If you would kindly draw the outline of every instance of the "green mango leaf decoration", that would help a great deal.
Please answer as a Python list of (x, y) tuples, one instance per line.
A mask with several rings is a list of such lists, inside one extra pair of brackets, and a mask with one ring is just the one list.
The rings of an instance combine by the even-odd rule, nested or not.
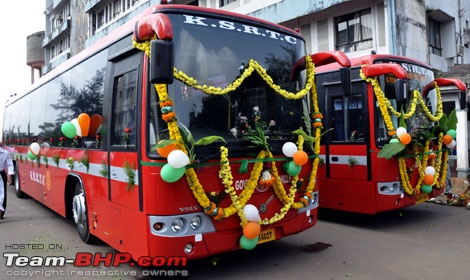
[(401, 152), (405, 149), (406, 145), (405, 145), (401, 143), (391, 143), (384, 145), (384, 146), (380, 152), (379, 150), (378, 156), (379, 158), (383, 158), (390, 159), (395, 156)]

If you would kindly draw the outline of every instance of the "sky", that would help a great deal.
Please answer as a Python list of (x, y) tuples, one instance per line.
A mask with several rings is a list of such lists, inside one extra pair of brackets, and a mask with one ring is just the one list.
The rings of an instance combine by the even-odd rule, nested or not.
[(0, 69), (0, 137), (3, 127), (3, 121), (4, 107), (7, 101), (12, 99), (11, 95), (17, 93), (17, 97), (22, 95), (31, 85), (31, 72), (30, 67), (26, 65), (26, 40), (28, 36), (39, 31), (44, 31), (45, 27), (45, 0), (16, 0), (14, 1), (2, 1), (2, 15), (0, 18), (0, 33), (2, 36), (2, 45), (0, 49), (0, 60), (2, 63)]
[(10, 95), (16, 93), (18, 96), (25, 92), (31, 85), (31, 72), (30, 67), (26, 65), (26, 40), (28, 36), (39, 31), (44, 31), (45, 27), (45, 0), (17, 0), (13, 1), (2, 1), (2, 15), (0, 18), (0, 33), (3, 39), (0, 51), (2, 65), (0, 68), (1, 73), (0, 77), (0, 105), (1, 117), (3, 120), (3, 110), (5, 102), (9, 99), (11, 99)]

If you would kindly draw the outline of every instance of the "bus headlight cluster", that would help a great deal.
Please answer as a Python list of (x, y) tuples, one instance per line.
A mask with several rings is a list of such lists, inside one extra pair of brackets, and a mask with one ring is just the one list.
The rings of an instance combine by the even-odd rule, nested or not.
[(401, 194), (403, 193), (403, 189), (400, 182), (398, 181), (394, 181), (396, 182), (386, 182), (378, 183), (378, 190), (379, 194), (388, 195), (394, 195)]
[(172, 216), (149, 216), (149, 220), (152, 234), (162, 236), (189, 236), (193, 235), (216, 231), (209, 219), (204, 215), (200, 213), (193, 213), (189, 214)]
[(317, 203), (318, 199), (318, 192), (313, 192), (312, 195), (311, 204), (314, 205)]

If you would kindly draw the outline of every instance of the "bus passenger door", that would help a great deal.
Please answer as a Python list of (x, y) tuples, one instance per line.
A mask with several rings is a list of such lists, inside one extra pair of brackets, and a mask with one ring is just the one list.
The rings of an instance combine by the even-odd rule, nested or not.
[[(369, 163), (367, 139), (368, 123), (366, 104), (366, 100), (364, 96), (353, 91), (351, 95), (345, 96), (341, 93), (326, 90), (325, 94), (326, 124), (325, 129), (332, 129), (325, 135), (324, 148), (325, 151), (326, 177), (325, 183), (321, 184), (320, 207), (351, 211), (357, 210), (363, 207), (361, 200), (370, 193), (369, 187), (367, 183), (369, 176), (369, 172), (368, 161)], [(374, 199), (372, 195), (370, 199)]]
[(139, 53), (126, 54), (110, 61), (110, 72), (107, 81), (109, 88), (106, 103), (106, 110), (108, 117), (107, 141), (108, 145), (109, 195), (108, 199), (110, 208), (113, 215), (107, 218), (113, 226), (107, 234), (110, 239), (117, 242), (116, 248), (125, 249), (129, 244), (125, 237), (132, 237), (132, 233), (126, 232), (132, 228), (139, 230), (137, 224), (134, 228), (128, 224), (137, 221), (136, 214), (141, 208), (141, 189), (139, 185), (138, 166), (139, 130), (138, 122), (139, 110), (139, 90), (141, 86), (139, 80), (142, 55)]

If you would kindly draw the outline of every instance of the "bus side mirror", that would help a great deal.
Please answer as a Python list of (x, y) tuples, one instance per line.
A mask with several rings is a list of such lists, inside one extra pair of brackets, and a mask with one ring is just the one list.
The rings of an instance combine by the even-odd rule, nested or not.
[(350, 96), (352, 90), (351, 89), (351, 83), (350, 72), (350, 68), (346, 67), (343, 67), (339, 69), (341, 81), (343, 89), (343, 96), (347, 97)]
[(395, 88), (396, 100), (398, 104), (405, 104), (408, 98), (408, 89), (406, 80), (402, 79), (396, 79), (395, 84), (394, 82)]
[(158, 83), (169, 84), (173, 83), (174, 75), (173, 77), (174, 61), (173, 41), (166, 41), (156, 39), (158, 40), (152, 40), (150, 48), (151, 53), (150, 70), (150, 76), (149, 78), (151, 83)]

